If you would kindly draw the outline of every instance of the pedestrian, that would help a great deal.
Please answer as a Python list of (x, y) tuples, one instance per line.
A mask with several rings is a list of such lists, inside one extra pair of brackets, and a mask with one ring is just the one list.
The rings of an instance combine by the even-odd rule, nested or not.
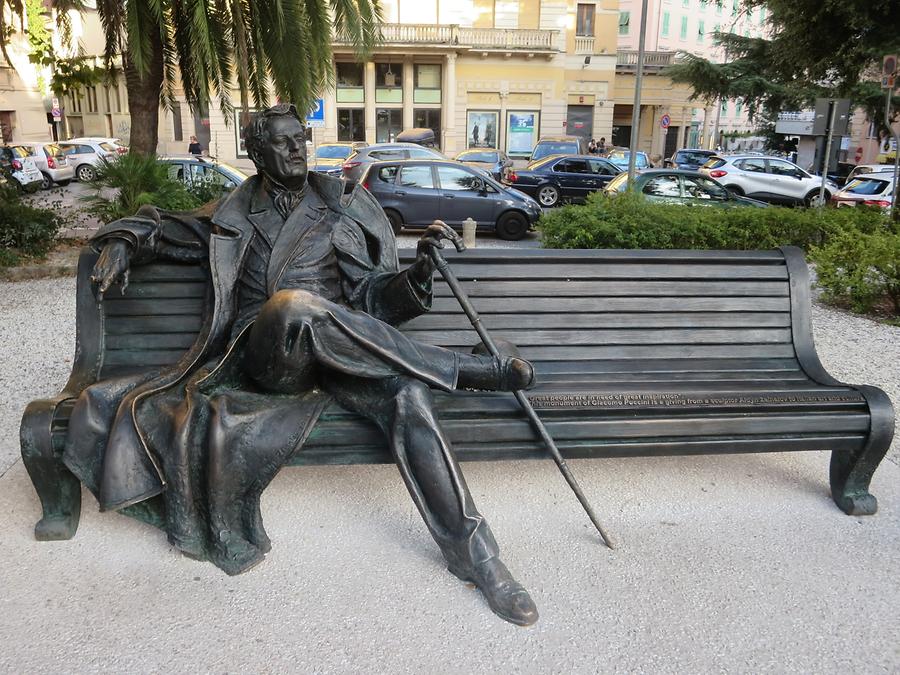
[(603, 154), (606, 150), (606, 141), (605, 137), (601, 137), (596, 149), (597, 154)]
[(588, 153), (591, 154), (596, 154), (597, 150), (597, 147), (595, 139), (591, 138), (588, 145)]
[(202, 155), (203, 151), (201, 144), (198, 141), (197, 137), (192, 135), (190, 138), (190, 142), (188, 152), (193, 155)]

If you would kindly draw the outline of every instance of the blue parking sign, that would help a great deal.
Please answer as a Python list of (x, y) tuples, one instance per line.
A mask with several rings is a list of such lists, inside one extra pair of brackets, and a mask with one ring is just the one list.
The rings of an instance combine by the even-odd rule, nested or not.
[(324, 110), (324, 101), (321, 97), (314, 101), (313, 106), (306, 119), (308, 126), (313, 127), (325, 127)]

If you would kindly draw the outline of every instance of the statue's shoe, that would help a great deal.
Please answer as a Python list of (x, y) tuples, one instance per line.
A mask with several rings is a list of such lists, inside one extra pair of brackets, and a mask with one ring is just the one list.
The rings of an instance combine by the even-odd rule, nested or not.
[(466, 571), (450, 566), (449, 571), (463, 581), (472, 582), (482, 593), (493, 612), (508, 622), (521, 626), (533, 625), (539, 618), (536, 606), (525, 588), (515, 580), (500, 558), (494, 557)]
[(258, 547), (238, 535), (230, 533), (221, 536), (215, 545), (211, 561), (230, 576), (237, 575), (247, 571), (264, 560), (265, 555)]
[(516, 391), (531, 388), (534, 384), (535, 375), (533, 365), (523, 358), (505, 356), (498, 358), (487, 356), (474, 356), (460, 362), (458, 381), (458, 388), (495, 391)]

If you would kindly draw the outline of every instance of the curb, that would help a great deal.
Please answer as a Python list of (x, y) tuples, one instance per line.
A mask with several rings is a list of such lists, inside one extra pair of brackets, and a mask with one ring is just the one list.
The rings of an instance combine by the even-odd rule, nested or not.
[(77, 264), (61, 263), (63, 264), (48, 264), (28, 265), (24, 266), (0, 269), (0, 281), (14, 282), (47, 278), (70, 277), (75, 277), (77, 270)]

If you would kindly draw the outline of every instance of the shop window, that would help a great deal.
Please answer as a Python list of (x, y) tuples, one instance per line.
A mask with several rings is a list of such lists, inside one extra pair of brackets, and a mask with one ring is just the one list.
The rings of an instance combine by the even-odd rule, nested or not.
[(376, 109), (376, 143), (382, 143), (393, 142), (402, 129), (402, 110), (398, 108), (387, 109), (385, 108)]
[(414, 72), (414, 103), (441, 103), (441, 66), (438, 64), (416, 64)]
[(387, 62), (387, 63), (376, 63), (376, 102), (381, 103), (402, 103), (402, 94), (403, 68), (402, 64)]
[(577, 4), (576, 35), (581, 36), (593, 37), (595, 33), (595, 4)]
[(338, 123), (338, 141), (365, 141), (365, 132), (364, 109), (360, 108), (339, 108), (337, 111)]
[(414, 127), (419, 128), (429, 128), (433, 130), (435, 137), (435, 145), (439, 148), (441, 139), (441, 109), (414, 109)]
[(360, 103), (364, 102), (364, 68), (362, 64), (346, 62), (338, 62), (336, 65), (336, 101), (339, 103)]

